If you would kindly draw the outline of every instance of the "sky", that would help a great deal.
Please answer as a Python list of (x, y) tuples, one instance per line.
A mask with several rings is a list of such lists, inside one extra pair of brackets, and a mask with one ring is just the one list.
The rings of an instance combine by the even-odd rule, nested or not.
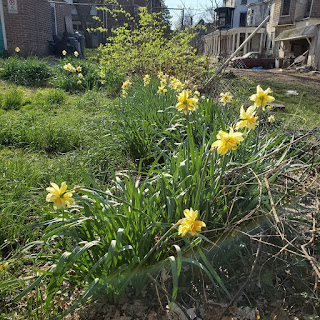
[[(215, 0), (164, 0), (164, 2), (168, 8), (185, 8), (185, 14), (188, 13), (193, 16), (193, 22), (196, 23), (202, 18), (208, 22), (212, 21), (212, 16), (208, 10), (210, 8), (215, 7)], [(170, 10), (171, 15), (172, 17), (171, 21), (173, 28), (176, 24), (181, 23), (181, 18), (182, 10)], [(221, 0), (217, 0), (218, 3)]]

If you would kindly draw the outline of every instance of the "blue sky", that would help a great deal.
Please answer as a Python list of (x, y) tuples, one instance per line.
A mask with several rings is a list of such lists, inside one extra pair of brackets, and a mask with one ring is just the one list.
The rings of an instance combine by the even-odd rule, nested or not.
[[(212, 7), (212, 2), (214, 7), (215, 7), (215, 1), (213, 0), (165, 0), (164, 2), (168, 8), (185, 8), (185, 14), (188, 13), (193, 16), (193, 20), (195, 23), (202, 18), (203, 18), (208, 22), (211, 20), (211, 16), (207, 9)], [(172, 23), (173, 25), (180, 22), (181, 20), (181, 10), (170, 10), (170, 11), (172, 18)], [(221, 0), (217, 0), (218, 4)]]

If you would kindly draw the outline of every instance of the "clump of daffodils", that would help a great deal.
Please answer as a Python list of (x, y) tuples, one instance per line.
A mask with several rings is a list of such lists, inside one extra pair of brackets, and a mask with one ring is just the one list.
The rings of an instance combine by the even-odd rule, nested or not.
[(66, 182), (62, 182), (60, 187), (56, 184), (51, 182), (51, 187), (45, 188), (48, 193), (46, 197), (46, 201), (49, 202), (53, 202), (53, 208), (56, 209), (62, 209), (73, 204), (74, 204), (74, 200), (72, 197), (73, 191), (67, 191), (67, 186)]
[(144, 84), (144, 86), (146, 86), (150, 84), (150, 75), (146, 74), (143, 78)]
[(183, 111), (186, 115), (190, 112), (195, 111), (198, 107), (198, 98), (194, 97), (190, 97), (191, 93), (191, 91), (189, 90), (184, 90), (177, 96), (178, 100), (178, 104), (177, 102), (176, 107), (179, 111)]
[(130, 88), (131, 84), (132, 83), (128, 80), (123, 83), (121, 88), (123, 89), (121, 90), (128, 90)]
[(179, 80), (174, 77), (171, 77), (170, 80), (170, 84), (169, 84), (171, 88), (179, 92), (184, 88), (184, 84)]
[(193, 236), (197, 235), (201, 230), (202, 227), (206, 227), (205, 223), (199, 220), (196, 220), (198, 216), (198, 210), (194, 211), (191, 207), (190, 209), (185, 209), (184, 211), (184, 215), (185, 217), (180, 220), (179, 220), (178, 224), (179, 224), (178, 234), (182, 236), (185, 236), (188, 232)]

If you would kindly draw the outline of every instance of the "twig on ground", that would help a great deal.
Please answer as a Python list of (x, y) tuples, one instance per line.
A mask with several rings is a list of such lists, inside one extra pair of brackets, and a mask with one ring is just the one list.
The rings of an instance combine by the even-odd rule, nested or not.
[[(150, 279), (156, 286), (157, 287), (165, 294), (169, 302), (171, 301), (171, 296), (167, 291), (167, 290), (160, 285), (153, 277), (149, 272), (148, 274), (147, 274)], [(174, 302), (178, 308), (179, 307), (186, 317), (189, 318), (189, 316), (185, 307), (180, 304), (176, 301), (174, 301)]]

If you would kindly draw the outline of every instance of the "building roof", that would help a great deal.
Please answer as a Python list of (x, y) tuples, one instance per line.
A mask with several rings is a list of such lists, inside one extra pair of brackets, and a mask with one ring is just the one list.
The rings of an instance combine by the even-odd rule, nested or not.
[(317, 32), (317, 26), (320, 25), (319, 23), (318, 25), (306, 26), (307, 27), (294, 28), (281, 32), (277, 38), (276, 37), (275, 41), (294, 40), (312, 37), (316, 36)]

